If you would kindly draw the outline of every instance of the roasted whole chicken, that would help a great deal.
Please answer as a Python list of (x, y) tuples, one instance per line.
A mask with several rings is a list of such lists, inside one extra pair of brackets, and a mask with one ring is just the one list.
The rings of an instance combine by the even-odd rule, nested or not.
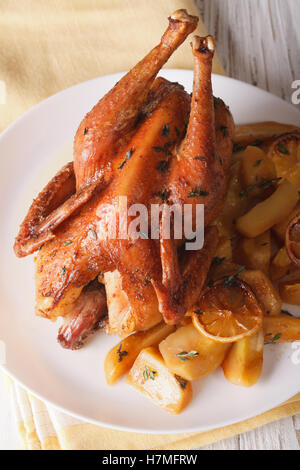
[[(134, 331), (145, 330), (164, 320), (167, 324), (178, 324), (200, 294), (218, 241), (217, 229), (211, 223), (220, 211), (226, 190), (228, 168), (231, 160), (234, 125), (231, 113), (221, 99), (213, 98), (211, 77), (214, 42), (212, 37), (194, 37), (191, 44), (194, 58), (194, 80), (192, 97), (180, 85), (156, 76), (171, 55), (196, 28), (198, 18), (190, 15), (184, 10), (178, 10), (169, 17), (169, 25), (159, 44), (109, 91), (82, 120), (74, 139), (74, 161), (63, 167), (34, 200), (16, 238), (14, 248), (17, 256), (22, 257), (35, 252), (36, 314), (54, 320), (64, 316), (65, 324), (60, 328), (58, 340), (65, 347), (75, 349), (81, 346), (88, 335), (105, 323), (107, 332), (117, 334), (122, 337)], [(115, 214), (120, 218), (118, 201), (121, 196), (126, 196), (128, 206), (138, 203), (150, 208), (154, 204), (174, 205), (203, 204), (205, 208), (205, 240), (203, 248), (197, 251), (184, 251), (184, 239), (164, 239), (160, 224), (158, 237), (111, 237), (112, 214), (107, 207), (115, 206)], [(161, 224), (164, 217), (164, 208), (161, 215)], [(133, 215), (128, 215), (128, 223)]]

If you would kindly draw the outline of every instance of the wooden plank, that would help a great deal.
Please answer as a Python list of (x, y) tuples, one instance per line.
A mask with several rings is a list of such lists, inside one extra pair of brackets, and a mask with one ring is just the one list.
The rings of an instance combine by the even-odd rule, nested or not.
[(259, 450), (300, 450), (292, 416), (278, 421), (274, 422), (244, 434), (240, 435), (240, 450), (246, 450), (252, 449)]
[(211, 451), (216, 450), (239, 450), (240, 446), (239, 445), (239, 436), (234, 436), (234, 437), (223, 440), (201, 448), (201, 450), (207, 450)]
[(228, 75), (247, 82), (265, 89), (289, 101), (293, 92), (291, 85), (296, 78), (300, 79), (300, 58), (297, 45), (300, 41), (300, 30), (298, 26), (300, 19), (300, 9), (295, 4), (294, 0), (196, 0), (207, 30), (216, 37), (218, 55)]

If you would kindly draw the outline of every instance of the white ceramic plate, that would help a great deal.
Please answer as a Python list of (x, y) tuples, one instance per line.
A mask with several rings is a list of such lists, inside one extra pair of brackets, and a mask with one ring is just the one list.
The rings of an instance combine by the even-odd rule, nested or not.
[[(0, 184), (1, 190), (0, 207), (1, 233), (0, 256), (0, 339), (6, 344), (6, 359), (5, 370), (36, 395), (65, 411), (79, 417), (105, 426), (137, 432), (157, 433), (201, 431), (230, 424), (251, 417), (276, 406), (300, 391), (300, 366), (293, 363), (292, 356), (295, 351), (290, 344), (266, 346), (263, 373), (259, 383), (249, 390), (235, 386), (226, 381), (221, 370), (193, 385), (195, 399), (180, 416), (170, 416), (149, 401), (122, 381), (111, 388), (106, 385), (103, 368), (105, 354), (118, 341), (116, 337), (107, 337), (102, 333), (96, 334), (85, 348), (78, 351), (68, 351), (61, 348), (56, 341), (58, 325), (34, 316), (34, 286), (32, 257), (21, 259), (15, 257), (12, 248), (14, 237), (32, 199), (62, 164), (72, 159), (72, 138), (83, 116), (114, 84), (123, 74), (118, 74), (95, 79), (75, 86), (55, 95), (33, 108), (0, 135)], [(214, 94), (223, 98), (230, 107), (237, 123), (272, 120), (300, 125), (300, 114), (296, 108), (265, 92), (241, 82), (220, 76), (213, 76)], [(160, 74), (172, 81), (179, 81), (190, 93), (192, 84), (192, 72), (181, 70), (165, 70)]]

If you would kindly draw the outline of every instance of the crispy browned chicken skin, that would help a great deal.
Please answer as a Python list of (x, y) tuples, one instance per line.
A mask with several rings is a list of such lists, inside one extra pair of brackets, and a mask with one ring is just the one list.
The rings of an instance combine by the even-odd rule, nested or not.
[[(217, 243), (218, 235), (214, 226), (206, 231), (204, 249), (186, 256), (183, 265), (178, 262), (177, 250), (184, 240), (164, 240), (160, 232), (158, 240), (128, 237), (123, 239), (110, 237), (112, 215), (107, 209), (109, 203), (116, 208), (117, 218), (120, 217), (118, 202), (120, 196), (126, 196), (128, 205), (141, 202), (148, 208), (153, 204), (205, 204), (205, 225), (212, 221), (220, 211), (226, 188), (227, 173), (232, 152), (233, 120), (229, 111), (222, 101), (212, 98), (211, 74), (214, 45), (212, 37), (194, 38), (192, 48), (194, 56), (194, 82), (192, 99), (179, 84), (155, 77), (172, 53), (197, 26), (198, 19), (187, 14), (186, 10), (178, 10), (169, 19), (169, 25), (159, 45), (155, 48), (105, 95), (83, 120), (79, 127), (74, 140), (74, 164), (69, 164), (60, 171), (33, 203), (16, 239), (15, 248), (17, 256), (24, 256), (39, 249), (36, 260), (36, 314), (52, 319), (61, 316), (72, 316), (86, 293), (85, 286), (98, 278), (106, 287), (110, 331), (123, 336), (135, 331), (149, 328), (160, 321), (162, 316), (167, 323), (178, 323), (187, 309), (200, 293)], [(193, 286), (193, 296), (188, 294), (187, 285)], [(128, 223), (133, 219), (128, 215)]]

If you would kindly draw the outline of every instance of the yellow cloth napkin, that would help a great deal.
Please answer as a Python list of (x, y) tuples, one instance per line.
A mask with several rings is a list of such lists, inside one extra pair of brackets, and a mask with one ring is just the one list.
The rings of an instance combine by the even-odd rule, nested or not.
[[(28, 109), (48, 96), (74, 84), (105, 74), (127, 70), (148, 52), (156, 44), (167, 25), (167, 17), (176, 9), (185, 8), (192, 14), (198, 13), (192, 0), (82, 0), (23, 0), (7, 0), (0, 5), (0, 132)], [(16, 383), (9, 380), (10, 397), (23, 447), (29, 449), (192, 449), (254, 428), (275, 420), (300, 412), (300, 396), (276, 409), (255, 418), (224, 428), (204, 433), (160, 435), (130, 433), (108, 429), (86, 423), (62, 413), (32, 396)], [(178, 68), (192, 68), (192, 54), (187, 40), (168, 62), (167, 67)], [(225, 73), (216, 57), (214, 64), (214, 73)], [(206, 34), (201, 20), (197, 32), (201, 35)], [(6, 100), (2, 98), (6, 88)]]
[[(199, 14), (192, 0), (51, 0), (6, 0), (0, 3), (0, 81), (4, 82), (6, 87), (6, 104), (0, 104), (0, 131), (31, 107), (47, 97), (72, 85), (103, 75), (128, 70), (134, 65), (153, 47), (157, 44), (168, 23), (167, 18), (174, 11), (180, 8), (185, 8), (192, 14)], [(192, 54), (188, 39), (174, 54), (168, 62), (167, 68), (192, 68)], [(216, 57), (214, 63), (214, 73), (223, 73), (223, 69)], [(206, 34), (201, 20), (196, 33), (202, 35)]]
[(46, 404), (29, 394), (21, 387), (12, 380), (8, 379), (11, 400), (23, 449), (42, 450), (122, 450), (126, 449), (149, 450), (180, 450), (193, 449), (207, 445), (222, 439), (228, 438), (285, 417), (300, 413), (300, 394), (278, 407), (254, 418), (229, 426), (205, 432), (197, 433), (172, 434), (158, 435), (132, 433), (104, 428), (84, 422), (65, 414)]

